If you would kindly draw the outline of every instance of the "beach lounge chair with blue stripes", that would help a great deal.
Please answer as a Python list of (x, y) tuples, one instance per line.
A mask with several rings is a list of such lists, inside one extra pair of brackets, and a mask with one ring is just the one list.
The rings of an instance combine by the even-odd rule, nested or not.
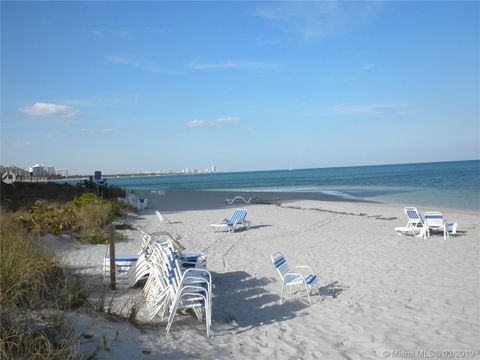
[(225, 218), (218, 224), (211, 224), (211, 226), (215, 232), (219, 230), (227, 230), (231, 232), (235, 232), (236, 228), (242, 226), (246, 228), (249, 228), (251, 224), (250, 221), (245, 220), (247, 213), (247, 209), (236, 209), (229, 220)]
[(410, 234), (416, 237), (426, 238), (427, 234), (427, 228), (425, 224), (424, 220), (418, 211), (415, 207), (405, 207), (404, 211), (408, 219), (406, 226), (400, 227), (395, 227), (394, 230), (401, 236), (406, 234)]
[(300, 285), (305, 287), (310, 304), (312, 304), (310, 296), (311, 289), (314, 287), (318, 290), (318, 284), (317, 277), (314, 273), (310, 266), (294, 266), (295, 272), (298, 269), (306, 269), (308, 273), (293, 272), (286, 262), (285, 258), (281, 252), (276, 252), (271, 255), (271, 259), (274, 266), (278, 272), (282, 280), (281, 295), (280, 303), (283, 303), (283, 292), (286, 285), (290, 288), (290, 296), (291, 294), (291, 288), (294, 286)]
[(456, 234), (458, 224), (455, 222), (447, 222), (443, 217), (442, 213), (438, 212), (425, 212), (424, 216), (425, 218), (425, 223), (427, 231), (427, 236), (429, 237), (431, 232), (442, 231), (445, 239), (449, 236), (449, 230), (452, 234)]

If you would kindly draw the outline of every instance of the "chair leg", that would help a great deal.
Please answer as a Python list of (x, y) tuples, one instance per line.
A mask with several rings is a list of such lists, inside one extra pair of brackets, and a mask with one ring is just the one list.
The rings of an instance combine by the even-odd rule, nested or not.
[(312, 305), (312, 302), (310, 296), (310, 292), (308, 288), (308, 285), (304, 282), (305, 287), (307, 294), (310, 305)]
[(452, 232), (450, 233), (455, 234), (456, 234), (456, 232), (458, 224), (456, 223), (455, 222), (452, 226)]
[(284, 283), (282, 283), (281, 292), (281, 296), (280, 303), (283, 303), (283, 295), (284, 287)]
[(177, 307), (180, 300), (180, 293), (179, 295), (178, 293), (176, 298), (170, 306), (170, 312), (167, 324), (166, 331), (168, 334), (172, 325), (176, 312)]

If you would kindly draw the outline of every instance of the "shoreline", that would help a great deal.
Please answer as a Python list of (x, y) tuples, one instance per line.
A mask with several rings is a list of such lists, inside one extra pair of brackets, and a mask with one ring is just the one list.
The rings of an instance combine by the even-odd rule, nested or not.
[[(171, 211), (167, 208), (171, 205), (172, 211), (182, 211), (182, 207), (171, 203), (173, 197), (182, 196), (191, 199), (192, 207), (196, 208), (199, 201), (204, 201), (206, 208), (241, 207), (244, 205), (248, 206), (251, 204), (244, 204), (240, 202), (230, 205), (226, 203), (226, 198), (232, 198), (237, 195), (246, 198), (253, 197), (257, 204), (280, 203), (291, 203), (297, 201), (314, 201), (332, 203), (341, 203), (364, 204), (376, 205), (382, 207), (397, 207), (403, 216), (403, 208), (407, 206), (414, 206), (428, 211), (435, 210), (445, 212), (458, 212), (467, 214), (480, 216), (480, 210), (472, 209), (464, 209), (435, 205), (431, 205), (417, 204), (413, 201), (407, 202), (401, 202), (387, 201), (390, 199), (361, 199), (343, 198), (338, 196), (312, 192), (303, 192), (237, 191), (211, 190), (186, 190), (164, 190), (166, 195), (152, 195), (149, 190), (131, 190), (140, 196), (150, 200), (155, 198), (164, 199), (165, 211)], [(184, 207), (188, 210), (188, 199)]]

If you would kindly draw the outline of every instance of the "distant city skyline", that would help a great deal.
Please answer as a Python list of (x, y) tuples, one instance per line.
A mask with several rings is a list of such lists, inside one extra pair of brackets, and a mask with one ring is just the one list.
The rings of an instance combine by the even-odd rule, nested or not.
[(141, 172), (145, 169), (209, 168), (214, 163), (222, 172), (239, 171), (334, 167), (480, 159), (480, 4), (475, 2), (79, 2), (1, 2), (1, 165), (17, 165), (27, 170), (34, 163), (54, 164), (72, 174), (90, 174), (99, 169), (105, 174)]

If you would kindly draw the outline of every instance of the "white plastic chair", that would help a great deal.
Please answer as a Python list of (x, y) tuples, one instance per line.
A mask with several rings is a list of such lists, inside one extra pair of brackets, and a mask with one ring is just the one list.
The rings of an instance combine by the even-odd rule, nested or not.
[(425, 223), (427, 231), (427, 236), (429, 237), (431, 232), (439, 231), (443, 232), (444, 239), (448, 239), (446, 238), (449, 237), (449, 227), (452, 234), (456, 234), (456, 232), (458, 225), (456, 222), (452, 222), (448, 223), (443, 217), (442, 213), (438, 212), (425, 212), (424, 216), (425, 218)]
[(291, 268), (288, 265), (282, 253), (280, 252), (275, 252), (271, 257), (272, 263), (278, 272), (282, 280), (281, 296), (280, 303), (283, 303), (283, 292), (286, 285), (290, 288), (290, 295), (291, 293), (291, 288), (294, 286), (301, 285), (305, 287), (310, 304), (312, 304), (310, 296), (311, 289), (314, 287), (318, 290), (318, 285), (317, 276), (313, 272), (310, 266), (295, 266), (294, 270), (299, 269), (307, 269), (308, 271), (307, 275), (297, 272), (292, 272)]

